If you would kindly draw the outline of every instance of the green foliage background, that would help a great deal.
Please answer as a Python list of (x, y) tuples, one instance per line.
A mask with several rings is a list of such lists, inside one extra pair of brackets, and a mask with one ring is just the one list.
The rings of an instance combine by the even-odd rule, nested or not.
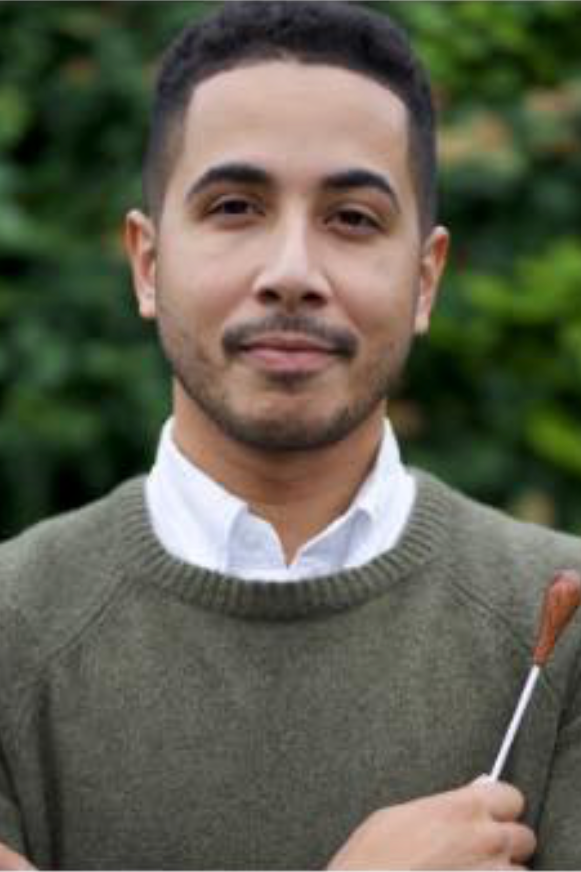
[[(581, 533), (581, 59), (581, 4), (573, 2), (419, 2), (376, 3), (406, 25), (433, 78), (442, 120), (442, 220), (453, 229), (452, 261), (430, 337), (414, 353), (408, 381), (391, 411), (408, 460), (427, 467), (476, 496), (524, 516)], [(43, 516), (85, 501), (150, 464), (160, 424), (169, 410), (168, 378), (153, 335), (136, 317), (119, 232), (124, 211), (140, 201), (140, 165), (156, 60), (167, 41), (183, 23), (204, 12), (213, 3), (169, 2), (73, 2), (0, 2), (0, 509), (0, 538)]]

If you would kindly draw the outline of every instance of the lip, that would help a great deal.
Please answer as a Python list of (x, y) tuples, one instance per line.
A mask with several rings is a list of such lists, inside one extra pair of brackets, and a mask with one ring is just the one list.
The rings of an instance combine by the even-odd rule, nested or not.
[(266, 334), (245, 344), (242, 348), (242, 353), (244, 358), (259, 369), (272, 373), (296, 375), (309, 375), (319, 372), (329, 366), (337, 358), (337, 353), (328, 343), (309, 336), (285, 333), (286, 334)]
[(312, 351), (330, 354), (336, 353), (334, 347), (329, 343), (318, 338), (296, 333), (284, 332), (286, 333), (273, 333), (263, 334), (243, 345), (244, 351), (253, 350), (257, 348), (266, 348), (284, 351), (295, 352)]

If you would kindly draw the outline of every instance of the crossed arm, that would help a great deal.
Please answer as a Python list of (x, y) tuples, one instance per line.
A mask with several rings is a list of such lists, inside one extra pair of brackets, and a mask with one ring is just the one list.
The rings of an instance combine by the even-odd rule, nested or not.
[[(401, 869), (425, 870), (448, 869), (521, 869), (534, 852), (536, 840), (532, 830), (518, 822), (524, 807), (524, 800), (520, 792), (508, 784), (477, 782), (458, 789), (378, 810), (365, 820), (351, 835), (330, 861), (328, 868), (332, 870)], [(26, 858), (0, 843), (0, 870), (23, 870), (35, 868)]]

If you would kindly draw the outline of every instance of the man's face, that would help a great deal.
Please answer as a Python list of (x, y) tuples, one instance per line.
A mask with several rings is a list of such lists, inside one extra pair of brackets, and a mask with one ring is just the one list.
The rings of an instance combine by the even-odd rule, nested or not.
[(409, 161), (407, 111), (396, 95), (369, 78), (339, 68), (279, 61), (262, 63), (214, 75), (196, 88), (185, 119), (183, 142), (168, 183), (163, 208), (155, 226), (139, 213), (129, 215), (127, 234), (142, 316), (157, 319), (163, 347), (176, 379), (178, 399), (237, 442), (266, 450), (305, 450), (334, 443), (373, 418), (382, 418), (385, 398), (399, 377), (415, 333), (427, 330), (430, 311), (445, 256), (447, 236), (441, 227), (423, 240)]

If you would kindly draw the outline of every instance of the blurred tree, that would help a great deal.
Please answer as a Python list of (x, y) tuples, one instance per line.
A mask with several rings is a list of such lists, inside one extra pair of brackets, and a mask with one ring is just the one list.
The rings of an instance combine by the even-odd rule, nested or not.
[[(430, 339), (417, 347), (404, 391), (390, 409), (408, 459), (431, 469), (473, 494), (522, 515), (581, 532), (581, 248), (578, 235), (581, 214), (581, 63), (578, 50), (581, 4), (561, 2), (420, 2), (374, 3), (405, 25), (432, 75), (442, 121), (442, 220), (454, 230), (452, 261)], [(121, 215), (140, 200), (140, 170), (154, 71), (160, 52), (177, 29), (215, 4), (182, 2), (0, 2), (0, 489), (0, 538), (43, 516), (90, 499), (150, 463), (160, 425), (169, 408), (168, 377), (150, 330), (136, 317), (120, 240)]]
[(581, 241), (581, 205), (577, 192), (581, 179), (581, 63), (574, 44), (581, 21), (581, 5), (564, 3), (400, 2), (384, 5), (406, 24), (432, 75), (441, 114), (442, 218), (453, 230), (452, 261), (429, 341), (421, 346), (415, 356), (403, 408), (414, 423), (406, 454), (477, 496), (526, 517), (581, 532)]

